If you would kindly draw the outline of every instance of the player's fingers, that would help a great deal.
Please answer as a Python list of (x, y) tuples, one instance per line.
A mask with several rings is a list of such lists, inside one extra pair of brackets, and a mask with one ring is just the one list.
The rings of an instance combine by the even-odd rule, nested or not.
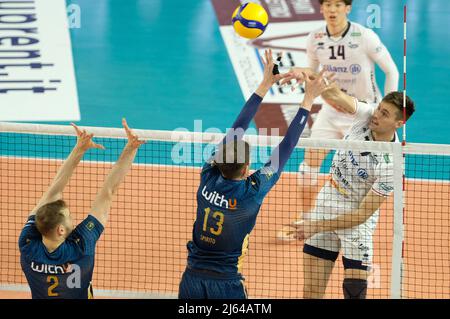
[(131, 130), (129, 128), (127, 122), (125, 118), (122, 118), (122, 124), (125, 129), (127, 132)]
[(269, 67), (272, 67), (274, 63), (273, 60), (272, 53), (271, 49), (267, 50), (266, 51), (266, 56), (268, 63)]
[(122, 124), (126, 132), (128, 139), (133, 138), (134, 134), (132, 130), (129, 127), (125, 118), (122, 119)]
[(262, 62), (264, 67), (266, 67), (267, 64), (263, 55), (261, 55), (260, 58)]
[(94, 143), (93, 146), (95, 148), (105, 150), (105, 147), (104, 146), (100, 144)]
[(77, 127), (79, 126), (77, 126), (73, 123), (71, 123), (71, 125), (75, 130), (77, 134), (78, 135), (82, 134), (81, 133), (80, 129)]
[(301, 72), (303, 78), (306, 83), (310, 83), (311, 81), (307, 75), (305, 74), (307, 73)]
[(331, 73), (327, 73), (326, 78), (330, 81), (334, 81), (336, 77), (336, 73), (330, 72)]
[(317, 80), (318, 79), (324, 78), (323, 77), (324, 73), (325, 75), (326, 69), (324, 68), (319, 72)]
[(293, 72), (290, 72), (286, 73), (280, 74), (283, 78), (290, 79), (295, 79), (296, 77), (296, 76)]
[(286, 77), (280, 77), (281, 81), (280, 80), (280, 85), (283, 85), (292, 84), (292, 81), (295, 80), (295, 76), (290, 76)]
[(282, 80), (282, 84), (287, 84), (294, 85), (296, 80), (297, 80), (297, 76), (294, 74), (290, 74), (292, 75), (286, 75)]

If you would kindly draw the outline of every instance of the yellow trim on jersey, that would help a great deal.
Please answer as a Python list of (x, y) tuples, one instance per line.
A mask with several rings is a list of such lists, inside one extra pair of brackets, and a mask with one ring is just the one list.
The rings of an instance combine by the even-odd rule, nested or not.
[(339, 184), (335, 181), (334, 180), (330, 174), (330, 182), (331, 186), (335, 188), (341, 195), (347, 196), (348, 194), (348, 192), (346, 190), (339, 186)]
[(88, 288), (88, 299), (94, 299), (93, 290), (92, 284), (91, 282)]
[(241, 254), (238, 259), (238, 263), (237, 265), (239, 274), (240, 273), (242, 272), (243, 262), (246, 256), (248, 251), (249, 235), (250, 234), (247, 234), (243, 241), (242, 247)]

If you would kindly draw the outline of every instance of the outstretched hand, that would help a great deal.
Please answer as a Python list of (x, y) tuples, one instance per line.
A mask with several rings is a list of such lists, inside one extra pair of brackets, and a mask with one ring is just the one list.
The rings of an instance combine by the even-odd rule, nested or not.
[[(295, 67), (290, 69), (289, 73), (291, 76), (282, 80), (281, 79), (280, 85), (282, 86), (287, 84), (291, 84), (291, 90), (294, 91), (297, 86), (303, 84), (305, 81), (306, 76), (310, 78), (314, 78), (317, 74), (314, 72), (309, 68), (308, 68)], [(292, 80), (296, 81), (293, 85), (292, 82), (293, 84)]]
[(267, 86), (271, 86), (277, 82), (281, 80), (288, 82), (291, 80), (296, 78), (295, 74), (291, 72), (286, 73), (282, 74), (273, 74), (274, 62), (272, 56), (272, 51), (272, 49), (265, 50), (265, 57), (262, 57), (262, 62), (264, 66), (264, 74), (263, 83), (267, 85)]
[(128, 138), (128, 142), (127, 146), (129, 146), (134, 149), (136, 149), (140, 147), (142, 145), (146, 143), (145, 141), (139, 140), (138, 136), (132, 132), (127, 123), (125, 118), (122, 119), (122, 124), (126, 132)]
[(317, 76), (309, 76), (305, 73), (303, 73), (305, 84), (305, 99), (313, 100), (327, 90), (331, 89), (335, 86), (335, 82), (333, 81), (335, 74), (331, 73), (325, 71), (327, 70), (323, 69)]
[(284, 230), (285, 236), (291, 236), (296, 239), (299, 240), (305, 240), (311, 237), (317, 232), (314, 226), (314, 222), (309, 220), (305, 220), (301, 219), (303, 220), (299, 220), (292, 224), (286, 226)]
[(81, 130), (73, 123), (71, 123), (75, 130), (77, 135), (77, 146), (81, 148), (84, 152), (85, 151), (91, 148), (104, 149), (106, 148), (103, 145), (95, 143), (92, 139), (94, 135), (92, 134), (94, 133), (88, 134), (85, 129)]

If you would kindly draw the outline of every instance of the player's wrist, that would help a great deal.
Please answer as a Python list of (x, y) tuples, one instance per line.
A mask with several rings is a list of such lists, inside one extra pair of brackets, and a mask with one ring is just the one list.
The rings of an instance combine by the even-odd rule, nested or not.
[(305, 96), (301, 104), (301, 107), (305, 109), (310, 110), (313, 104), (314, 99), (306, 95)]
[(84, 154), (89, 148), (89, 146), (79, 142), (78, 141), (74, 149), (74, 153), (77, 154)]
[(265, 96), (270, 89), (272, 85), (262, 82), (259, 86), (255, 92), (255, 94), (259, 95), (262, 99)]

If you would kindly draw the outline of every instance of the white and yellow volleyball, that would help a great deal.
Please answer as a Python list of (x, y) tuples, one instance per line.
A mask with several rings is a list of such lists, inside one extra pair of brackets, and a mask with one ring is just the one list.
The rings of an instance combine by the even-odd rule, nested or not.
[(232, 24), (237, 34), (245, 38), (249, 39), (253, 39), (258, 37), (262, 35), (267, 27), (269, 18), (267, 13), (265, 9), (260, 5), (255, 3), (250, 2), (244, 4), (240, 6), (233, 12), (232, 19)]

